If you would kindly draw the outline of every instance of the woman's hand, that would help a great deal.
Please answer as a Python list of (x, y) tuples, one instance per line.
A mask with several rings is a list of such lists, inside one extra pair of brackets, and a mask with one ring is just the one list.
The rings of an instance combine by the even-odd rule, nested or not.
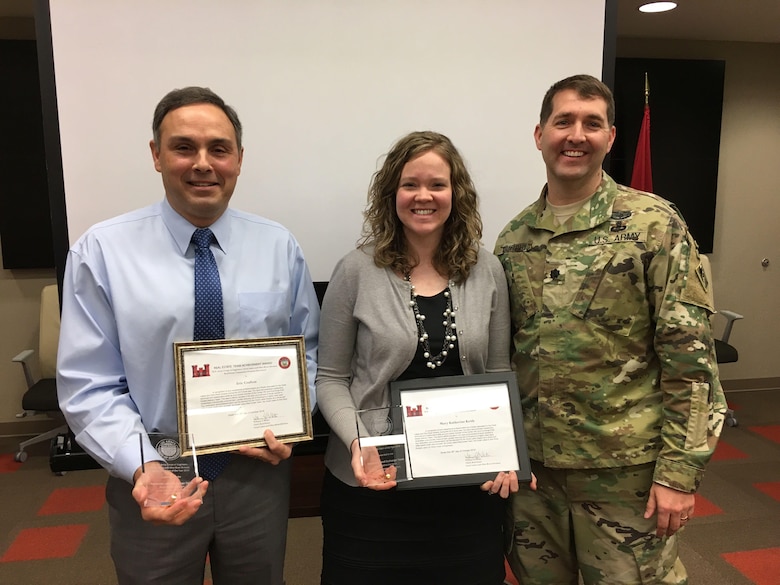
[(361, 448), (357, 438), (351, 444), (353, 474), (360, 486), (379, 491), (387, 490), (396, 486), (396, 470), (395, 466), (383, 467), (378, 451), (375, 447)]
[(495, 479), (487, 481), (480, 486), (482, 490), (487, 492), (491, 495), (498, 494), (503, 498), (508, 498), (510, 494), (518, 491), (519, 485), (516, 472), (515, 471), (503, 472), (504, 471), (498, 473)]
[[(519, 483), (515, 470), (508, 472), (499, 472), (494, 480), (487, 481), (480, 486), (482, 491), (486, 491), (491, 495), (498, 494), (503, 498), (508, 498), (511, 493), (516, 493), (519, 489)], [(537, 486), (536, 476), (532, 473), (529, 488), (535, 491)]]

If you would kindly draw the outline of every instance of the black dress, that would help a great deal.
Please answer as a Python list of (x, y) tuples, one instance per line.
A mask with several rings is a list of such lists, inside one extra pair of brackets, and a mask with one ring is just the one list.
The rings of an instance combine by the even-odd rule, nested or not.
[[(321, 501), (321, 512), (324, 531), (322, 585), (502, 585), (505, 576), (502, 522), (504, 517), (505, 499), (482, 492), (478, 485), (428, 489), (412, 489), (380, 491), (346, 485), (326, 470)], [(400, 379), (408, 379), (462, 374), (457, 347), (450, 352), (453, 357), (434, 370), (427, 367), (419, 345), (417, 355)], [(421, 311), (425, 315), (441, 315), (447, 303), (441, 293), (433, 297), (416, 297)], [(429, 327), (430, 345), (436, 352), (443, 342), (443, 328)]]

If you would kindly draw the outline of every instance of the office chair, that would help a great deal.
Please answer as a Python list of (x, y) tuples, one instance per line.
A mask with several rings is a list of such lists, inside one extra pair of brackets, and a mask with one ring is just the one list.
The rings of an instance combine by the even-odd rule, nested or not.
[[(738, 361), (738, 351), (729, 341), (734, 322), (744, 318), (741, 314), (728, 310), (718, 310), (715, 314), (725, 318), (726, 321), (720, 338), (715, 338), (715, 348), (717, 363), (732, 363)], [(702, 265), (709, 283), (712, 283), (711, 268), (708, 257), (701, 255)], [(737, 426), (738, 422), (735, 416), (733, 409), (728, 409), (726, 413), (725, 425), (733, 427)]]
[(36, 414), (45, 414), (51, 418), (64, 421), (62, 425), (47, 432), (23, 441), (19, 443), (19, 449), (15, 456), (16, 462), (24, 462), (28, 455), (25, 449), (33, 444), (52, 439), (68, 430), (58, 404), (56, 385), (56, 362), (60, 323), (60, 314), (58, 290), (57, 285), (48, 285), (42, 289), (40, 311), (38, 360), (41, 376), (39, 380), (35, 381), (32, 372), (32, 361), (35, 351), (31, 349), (23, 351), (16, 356), (11, 361), (21, 363), (28, 388), (22, 398), (23, 412), (16, 415), (17, 419)]
[[(720, 339), (715, 338), (715, 346), (716, 356), (718, 364), (725, 363), (730, 363), (738, 361), (738, 352), (736, 348), (728, 342), (729, 340), (733, 325), (735, 321), (744, 318), (743, 315), (727, 310), (720, 310), (715, 314), (723, 316), (726, 320), (723, 332)], [(738, 422), (735, 416), (733, 409), (728, 408), (726, 414), (725, 424), (732, 427), (737, 426)]]

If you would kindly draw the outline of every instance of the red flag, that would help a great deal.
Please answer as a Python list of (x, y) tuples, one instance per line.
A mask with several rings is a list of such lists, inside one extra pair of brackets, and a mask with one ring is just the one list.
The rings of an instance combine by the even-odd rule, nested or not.
[(636, 189), (648, 192), (653, 192), (651, 161), (650, 136), (650, 113), (649, 106), (646, 102), (644, 109), (644, 114), (637, 145), (630, 186)]

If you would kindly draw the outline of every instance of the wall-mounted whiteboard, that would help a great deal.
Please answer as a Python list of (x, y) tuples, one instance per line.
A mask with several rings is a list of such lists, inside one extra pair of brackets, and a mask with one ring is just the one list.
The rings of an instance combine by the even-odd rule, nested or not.
[(480, 193), (485, 245), (491, 250), (499, 230), (524, 206), (536, 198), (545, 180), (544, 166), (531, 138), (543, 94), (554, 81), (577, 72), (601, 76), (603, 47), (605, 0), (208, 0), (49, 0), (69, 238), (72, 243), (93, 223), (161, 199), (164, 193), (149, 152), (152, 112), (158, 100), (171, 89), (188, 85), (209, 86), (237, 109), (244, 126), (244, 162), (232, 206), (277, 220), (291, 229), (302, 245), (315, 280), (328, 280), (336, 260), (353, 248), (359, 236), (369, 180), (391, 145), (408, 131), (430, 129), (447, 134), (465, 157)]

